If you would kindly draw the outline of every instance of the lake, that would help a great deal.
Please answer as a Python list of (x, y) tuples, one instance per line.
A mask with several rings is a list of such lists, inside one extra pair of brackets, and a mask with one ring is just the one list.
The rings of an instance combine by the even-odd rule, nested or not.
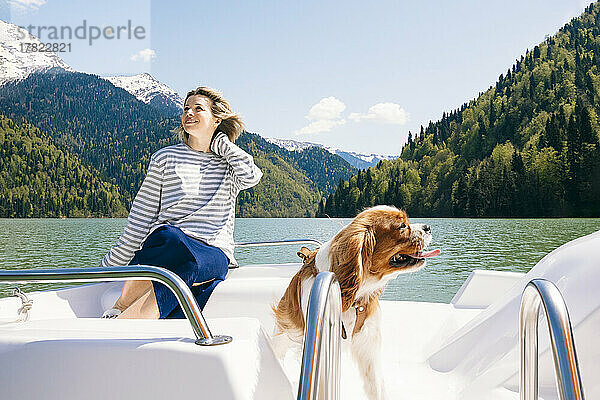
[[(571, 240), (600, 230), (600, 219), (423, 219), (410, 220), (431, 225), (433, 241), (429, 248), (441, 248), (442, 255), (428, 260), (427, 267), (413, 274), (401, 275), (389, 284), (383, 296), (384, 299), (438, 302), (449, 302), (471, 271), (477, 269), (526, 272), (550, 251)], [(1, 252), (0, 269), (93, 267), (98, 266), (101, 259), (115, 242), (126, 224), (126, 219), (0, 219), (0, 246)], [(309, 238), (327, 242), (349, 219), (284, 219), (240, 218), (236, 221), (235, 242)], [(300, 245), (276, 247), (244, 248), (235, 251), (239, 264), (299, 262), (296, 252)], [(30, 284), (19, 286), (26, 291), (38, 290), (66, 286), (58, 284)], [(0, 285), (0, 298), (9, 294), (11, 285)]]

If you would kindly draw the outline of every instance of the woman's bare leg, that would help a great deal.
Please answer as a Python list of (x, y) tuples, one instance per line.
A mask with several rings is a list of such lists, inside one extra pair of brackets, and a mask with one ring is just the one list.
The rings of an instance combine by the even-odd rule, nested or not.
[(159, 319), (160, 314), (154, 290), (152, 285), (150, 285), (147, 290), (118, 316), (118, 318), (127, 319)]
[(152, 286), (151, 281), (143, 280), (135, 280), (131, 281), (125, 281), (123, 287), (122, 291), (120, 296), (113, 307), (121, 311), (123, 311), (129, 307), (137, 300), (145, 294)]

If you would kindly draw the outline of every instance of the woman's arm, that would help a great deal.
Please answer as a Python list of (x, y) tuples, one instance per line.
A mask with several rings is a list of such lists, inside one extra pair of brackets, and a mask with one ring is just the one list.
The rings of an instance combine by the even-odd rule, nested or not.
[(229, 140), (226, 134), (222, 132), (217, 132), (210, 147), (214, 153), (226, 159), (233, 169), (234, 179), (235, 184), (239, 190), (243, 190), (255, 186), (260, 180), (263, 174), (261, 170), (254, 164), (253, 157), (240, 148)]
[(134, 255), (135, 251), (139, 250), (144, 239), (146, 238), (153, 223), (157, 220), (160, 209), (160, 202), (162, 189), (163, 173), (163, 168), (153, 155), (150, 161), (146, 176), (134, 200), (128, 217), (128, 221), (123, 233), (118, 240), (116, 244), (103, 259), (101, 263), (102, 266), (113, 266), (128, 265)]

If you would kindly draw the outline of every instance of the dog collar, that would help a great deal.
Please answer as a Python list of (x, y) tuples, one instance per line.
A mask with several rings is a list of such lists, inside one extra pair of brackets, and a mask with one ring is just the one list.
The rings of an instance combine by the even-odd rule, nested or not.
[[(365, 305), (361, 303), (357, 303), (356, 300), (352, 305), (352, 306), (355, 310), (356, 314), (356, 318), (355, 327), (357, 326), (362, 327), (366, 318), (366, 315), (363, 313), (367, 310), (366, 309)], [(344, 323), (342, 322), (341, 331), (342, 337), (343, 339), (347, 339), (347, 333), (345, 329)]]

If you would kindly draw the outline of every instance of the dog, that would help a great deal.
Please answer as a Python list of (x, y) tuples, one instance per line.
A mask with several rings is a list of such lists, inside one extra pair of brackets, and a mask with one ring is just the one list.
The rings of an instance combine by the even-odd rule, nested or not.
[(334, 272), (340, 285), (342, 302), (342, 338), (348, 339), (353, 357), (357, 364), (366, 394), (370, 400), (379, 400), (385, 398), (384, 384), (379, 359), (381, 348), (381, 316), (379, 298), (387, 283), (401, 274), (417, 271), (425, 266), (427, 258), (439, 255), (441, 250), (423, 252), (432, 239), (430, 226), (422, 224), (410, 224), (407, 213), (392, 206), (375, 206), (360, 213), (331, 240), (315, 251), (311, 251), (304, 247), (299, 253), (304, 262), (300, 270), (295, 274), (281, 299), (274, 309), (276, 324), (274, 339), (274, 349), (281, 360), (290, 346), (302, 343), (309, 295), (315, 276), (322, 271)]

